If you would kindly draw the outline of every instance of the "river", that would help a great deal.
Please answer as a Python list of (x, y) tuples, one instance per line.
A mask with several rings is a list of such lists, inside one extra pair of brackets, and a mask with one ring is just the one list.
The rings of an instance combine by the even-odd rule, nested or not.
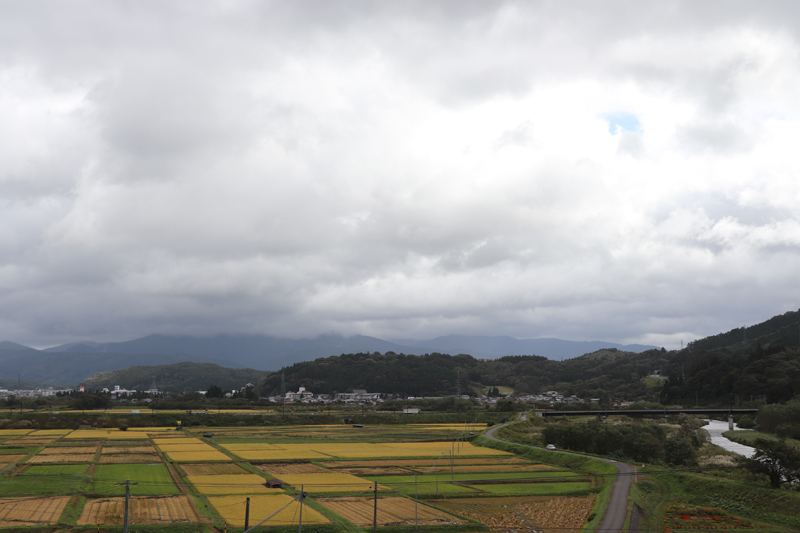
[[(726, 450), (749, 458), (753, 456), (755, 452), (754, 448), (734, 442), (721, 435), (729, 430), (727, 421), (706, 420), (709, 424), (703, 427), (710, 435), (711, 443), (721, 447)], [(739, 429), (734, 423), (734, 430), (743, 431), (749, 430)]]

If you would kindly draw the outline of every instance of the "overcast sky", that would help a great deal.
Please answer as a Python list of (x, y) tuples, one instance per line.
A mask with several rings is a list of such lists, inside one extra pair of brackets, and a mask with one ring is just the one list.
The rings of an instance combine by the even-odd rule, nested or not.
[(675, 349), (688, 340), (765, 320), (800, 305), (800, 7), (796, 2), (433, 2), (137, 1), (0, 3), (0, 339), (41, 347), (77, 340), (125, 340), (152, 333), (261, 333), (295, 337), (334, 333), (417, 339), (459, 333), (650, 343)]

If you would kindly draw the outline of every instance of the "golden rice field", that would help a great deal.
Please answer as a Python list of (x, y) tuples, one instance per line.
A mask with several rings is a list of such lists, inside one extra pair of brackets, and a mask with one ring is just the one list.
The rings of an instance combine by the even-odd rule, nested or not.
[(38, 430), (34, 431), (29, 434), (31, 436), (38, 436), (42, 435), (47, 436), (52, 436), (50, 435), (59, 436), (68, 434), (73, 430), (67, 429), (54, 429), (50, 430)]
[(70, 498), (69, 496), (60, 496), (47, 498), (0, 498), (0, 527), (49, 524), (57, 522), (60, 517)]
[(271, 488), (265, 487), (266, 479), (256, 474), (222, 474), (220, 475), (209, 475), (187, 476), (185, 479), (191, 483), (201, 494), (209, 495), (230, 494), (264, 494), (283, 493), (283, 489)]
[(322, 442), (290, 444), (244, 443), (222, 444), (221, 446), (244, 459), (257, 461), (262, 460), (319, 459), (336, 457), (345, 459), (354, 458), (415, 457), (438, 457), (452, 453), (458, 458), (471, 455), (476, 456), (512, 456), (507, 452), (486, 448), (474, 447), (468, 443), (456, 448), (449, 442), (405, 443), (327, 443)]
[[(299, 516), (300, 504), (288, 495), (271, 495), (269, 496), (251, 496), (250, 507), (250, 525), (252, 526), (263, 520), (288, 504), (289, 505), (263, 525), (297, 525)], [(239, 527), (244, 526), (245, 506), (245, 496), (212, 496), (207, 499), (228, 525)], [(317, 511), (305, 504), (302, 510), (303, 524), (327, 524), (331, 522)]]
[(5, 464), (18, 461), (23, 459), (28, 456), (27, 455), (21, 454), (2, 454), (4, 455), (0, 455), (0, 459), (7, 462)]
[(218, 461), (231, 461), (230, 457), (216, 450), (211, 451), (194, 451), (182, 452), (178, 451), (165, 453), (170, 460), (178, 463), (191, 462)]
[(174, 451), (179, 452), (190, 452), (195, 451), (199, 452), (214, 451), (215, 448), (207, 444), (201, 443), (197, 444), (191, 443), (189, 444), (159, 444), (158, 447), (161, 451), (166, 452)]
[[(421, 503), (416, 506), (413, 499), (399, 497), (386, 497), (377, 499), (377, 526), (429, 525), (461, 524), (467, 522), (462, 519)], [(317, 501), (346, 519), (360, 526), (372, 526), (374, 517), (374, 499), (367, 497), (348, 497), (346, 498), (321, 498)]]
[(205, 444), (201, 439), (190, 437), (183, 436), (179, 437), (172, 437), (166, 438), (164, 437), (152, 438), (152, 440), (155, 444), (159, 446), (164, 445), (170, 445), (179, 444), (183, 445), (194, 444)]
[(61, 438), (70, 439), (131, 439), (133, 436), (126, 431), (121, 431), (117, 429), (102, 430), (97, 429), (93, 430), (75, 430)]
[(50, 443), (54, 438), (34, 439), (25, 439), (13, 439), (5, 442), (4, 445), (27, 446), (39, 446)]
[(26, 435), (33, 430), (21, 429), (0, 429), (0, 437), (7, 436), (13, 436)]
[[(133, 524), (147, 524), (199, 522), (199, 518), (189, 497), (185, 496), (174, 496), (170, 497), (131, 497), (129, 507), (129, 521)], [(123, 497), (94, 499), (87, 501), (77, 522), (78, 525), (110, 525), (123, 523), (125, 502)]]
[[(349, 492), (353, 493), (368, 490), (373, 490), (375, 485), (373, 482), (349, 474), (341, 473), (311, 473), (309, 474), (284, 474), (279, 477), (282, 481), (289, 484), (299, 490), (302, 486), (304, 491), (314, 493)], [(379, 485), (377, 490), (382, 491), (391, 490)]]

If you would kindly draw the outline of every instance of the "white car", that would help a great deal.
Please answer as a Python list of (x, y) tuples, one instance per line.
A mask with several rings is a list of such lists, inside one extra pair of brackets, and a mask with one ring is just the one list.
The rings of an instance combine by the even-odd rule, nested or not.
[(551, 451), (555, 451), (556, 449), (556, 447), (552, 444), (548, 444), (546, 447), (547, 450)]

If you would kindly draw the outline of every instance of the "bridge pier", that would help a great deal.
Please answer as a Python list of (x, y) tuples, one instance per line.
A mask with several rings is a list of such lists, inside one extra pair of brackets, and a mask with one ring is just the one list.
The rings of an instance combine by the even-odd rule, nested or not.
[(734, 419), (732, 414), (729, 414), (728, 418), (728, 422), (729, 430), (734, 430)]

